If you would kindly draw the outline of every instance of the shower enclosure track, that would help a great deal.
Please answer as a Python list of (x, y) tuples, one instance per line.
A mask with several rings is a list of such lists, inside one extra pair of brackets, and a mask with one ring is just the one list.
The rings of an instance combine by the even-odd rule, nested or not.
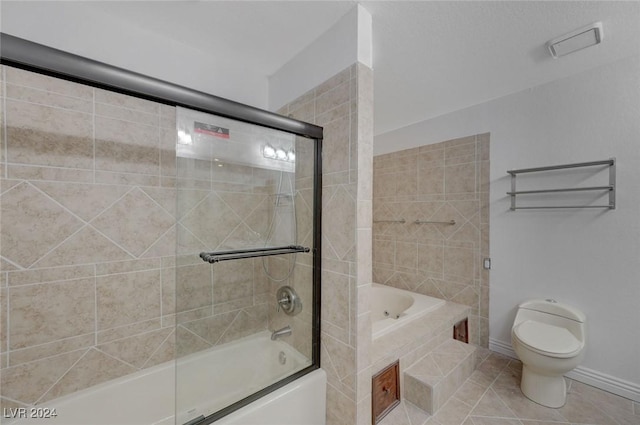
[(200, 253), (200, 257), (206, 262), (213, 263), (230, 260), (242, 259), (260, 257), (278, 255), (288, 254), (301, 252), (306, 253), (310, 251), (310, 248), (297, 245), (288, 245), (288, 246), (245, 249), (224, 251), (204, 252)]

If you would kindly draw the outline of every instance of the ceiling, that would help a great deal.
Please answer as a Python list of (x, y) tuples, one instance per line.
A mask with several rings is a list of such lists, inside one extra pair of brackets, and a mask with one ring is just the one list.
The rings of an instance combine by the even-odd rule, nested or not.
[[(375, 134), (382, 134), (408, 125), (575, 74), (640, 52), (640, 1), (615, 2), (611, 1), (479, 1), (359, 1), (373, 16), (373, 30), (375, 90)], [(209, 55), (231, 62), (240, 69), (260, 70), (265, 77), (271, 75), (335, 23), (355, 5), (356, 1), (217, 1), (113, 2), (83, 2), (83, 7), (88, 7), (148, 32), (158, 34)], [(551, 58), (544, 46), (548, 40), (596, 21), (603, 21), (604, 40), (601, 45), (558, 59)]]

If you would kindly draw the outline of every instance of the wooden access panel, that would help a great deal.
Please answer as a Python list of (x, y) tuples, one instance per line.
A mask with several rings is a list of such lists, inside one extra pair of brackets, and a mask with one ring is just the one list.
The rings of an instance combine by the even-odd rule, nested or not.
[(377, 424), (383, 418), (396, 406), (400, 403), (399, 363), (398, 360), (376, 374), (372, 378), (372, 423)]
[(469, 341), (468, 324), (468, 319), (467, 317), (454, 325), (453, 330), (453, 339), (466, 343), (470, 342)]

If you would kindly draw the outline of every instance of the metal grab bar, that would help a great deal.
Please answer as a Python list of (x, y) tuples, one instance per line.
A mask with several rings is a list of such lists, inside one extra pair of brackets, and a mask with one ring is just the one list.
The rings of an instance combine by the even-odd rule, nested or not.
[(224, 251), (212, 252), (201, 252), (200, 257), (204, 261), (212, 264), (217, 262), (231, 260), (251, 258), (269, 256), (287, 254), (302, 252), (306, 253), (310, 251), (310, 248), (297, 245), (290, 245), (288, 246), (263, 248), (245, 249)]
[(399, 220), (375, 220), (372, 222), (377, 223), (406, 223), (406, 220), (403, 218)]
[(415, 219), (414, 224), (440, 224), (455, 225), (456, 223), (456, 221), (455, 220), (445, 221), (436, 221), (420, 220), (416, 220)]

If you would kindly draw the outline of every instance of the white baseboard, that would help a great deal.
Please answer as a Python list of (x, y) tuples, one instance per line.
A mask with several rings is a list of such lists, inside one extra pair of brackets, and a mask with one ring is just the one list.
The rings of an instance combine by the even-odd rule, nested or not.
[[(640, 385), (587, 368), (579, 366), (565, 375), (566, 377), (609, 392), (635, 401), (640, 403)], [(517, 356), (510, 343), (508, 343), (490, 338), (489, 345), (490, 350), (512, 358), (517, 359)]]

